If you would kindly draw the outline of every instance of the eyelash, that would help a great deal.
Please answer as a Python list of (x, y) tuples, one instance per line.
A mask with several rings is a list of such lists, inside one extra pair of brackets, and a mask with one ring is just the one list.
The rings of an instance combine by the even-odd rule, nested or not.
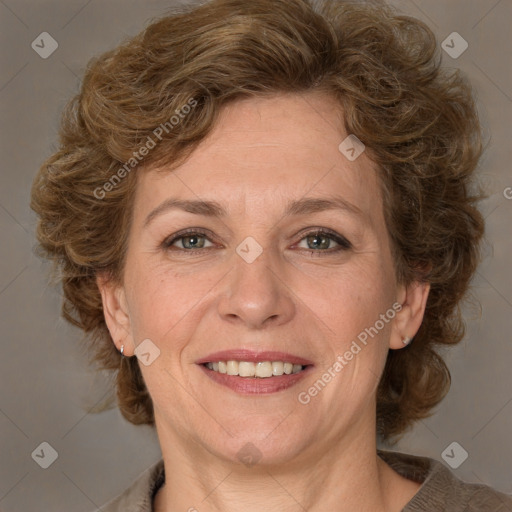
[[(323, 228), (316, 228), (301, 235), (302, 237), (299, 241), (299, 243), (311, 236), (316, 236), (329, 238), (337, 243), (339, 247), (321, 250), (307, 249), (302, 249), (303, 251), (307, 251), (313, 256), (321, 256), (322, 254), (331, 254), (347, 250), (352, 248), (352, 244), (344, 237), (333, 231)], [(193, 249), (177, 248), (171, 249), (173, 244), (177, 241), (186, 238), (194, 236), (206, 237), (206, 239), (210, 241), (207, 233), (199, 229), (190, 229), (178, 233), (167, 238), (161, 244), (162, 249), (167, 250), (176, 250), (193, 255), (190, 253), (201, 253), (206, 250), (212, 249), (212, 247), (208, 247), (197, 249)]]

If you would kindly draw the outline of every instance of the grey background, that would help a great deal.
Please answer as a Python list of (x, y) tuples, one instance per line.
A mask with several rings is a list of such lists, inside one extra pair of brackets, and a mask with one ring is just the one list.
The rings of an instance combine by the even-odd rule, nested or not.
[[(91, 373), (79, 348), (80, 333), (60, 319), (60, 290), (47, 282), (48, 266), (33, 255), (35, 219), (28, 206), (31, 182), (40, 163), (55, 149), (58, 121), (62, 107), (78, 89), (81, 74), (89, 58), (112, 47), (144, 27), (150, 19), (164, 13), (173, 2), (157, 0), (78, 0), (58, 1), (0, 0), (0, 107), (1, 111), (0, 266), (1, 397), (0, 402), (0, 511), (5, 512), (59, 511), (82, 512), (91, 511), (125, 489), (135, 477), (160, 457), (156, 435), (150, 427), (136, 427), (123, 420), (117, 409), (99, 414), (86, 412), (104, 397), (110, 383), (104, 376)], [(512, 275), (510, 268), (512, 201), (505, 198), (507, 187), (512, 187), (510, 129), (512, 102), (510, 57), (512, 9), (511, 0), (396, 0), (392, 2), (404, 12), (428, 22), (441, 42), (455, 30), (470, 44), (468, 50), (455, 60), (444, 53), (444, 65), (463, 69), (473, 83), (489, 146), (481, 164), (481, 174), (491, 196), (483, 205), (486, 217), (488, 245), (485, 259), (474, 281), (475, 307), (465, 309), (469, 328), (465, 341), (446, 355), (453, 378), (452, 389), (433, 417), (419, 423), (394, 449), (441, 459), (441, 453), (455, 440), (470, 454), (468, 458), (454, 473), (465, 480), (484, 483), (512, 494), (512, 345), (510, 338), (512, 307)], [(56, 39), (60, 47), (47, 59), (43, 59), (30, 47), (33, 40), (45, 30)], [(58, 452), (58, 459), (45, 471), (35, 463), (30, 454), (45, 440)]]

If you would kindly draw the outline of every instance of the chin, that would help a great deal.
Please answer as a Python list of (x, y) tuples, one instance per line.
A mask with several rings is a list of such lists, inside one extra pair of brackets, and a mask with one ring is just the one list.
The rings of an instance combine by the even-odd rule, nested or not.
[[(306, 432), (304, 428), (296, 427), (297, 432), (291, 431), (289, 427), (280, 429), (279, 424), (282, 419), (276, 422), (272, 428), (268, 428), (269, 420), (262, 418), (259, 422), (253, 419), (252, 424), (247, 423), (240, 425), (236, 429), (232, 428), (227, 429), (234, 435), (230, 436), (223, 430), (223, 439), (211, 439), (203, 441), (208, 451), (216, 457), (223, 459), (230, 463), (239, 463), (244, 464), (248, 467), (259, 466), (275, 466), (288, 463), (304, 452), (307, 446), (311, 445), (311, 436), (305, 436)], [(261, 423), (261, 427), (256, 426)]]

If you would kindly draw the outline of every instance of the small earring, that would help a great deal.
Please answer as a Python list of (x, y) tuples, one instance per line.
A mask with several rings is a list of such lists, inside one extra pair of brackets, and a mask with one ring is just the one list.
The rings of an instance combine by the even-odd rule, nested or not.
[(407, 336), (406, 336), (402, 339), (402, 343), (405, 345), (408, 345), (412, 340), (412, 338), (410, 338)]
[(122, 345), (121, 346), (120, 352), (123, 357), (124, 353), (124, 344)]

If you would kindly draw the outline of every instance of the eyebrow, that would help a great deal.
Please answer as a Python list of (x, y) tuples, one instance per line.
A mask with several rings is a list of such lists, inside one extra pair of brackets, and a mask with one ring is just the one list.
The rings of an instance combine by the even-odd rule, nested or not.
[[(297, 200), (290, 201), (286, 206), (284, 213), (284, 217), (303, 215), (307, 215), (328, 210), (341, 210), (353, 215), (364, 217), (364, 213), (358, 207), (339, 196), (329, 196), (331, 197), (311, 198), (304, 198)], [(193, 214), (218, 218), (225, 218), (228, 212), (223, 208), (221, 204), (215, 201), (197, 200), (185, 200), (174, 198), (170, 198), (164, 201), (149, 213), (144, 222), (143, 226), (146, 227), (157, 217), (173, 209), (178, 209)]]

